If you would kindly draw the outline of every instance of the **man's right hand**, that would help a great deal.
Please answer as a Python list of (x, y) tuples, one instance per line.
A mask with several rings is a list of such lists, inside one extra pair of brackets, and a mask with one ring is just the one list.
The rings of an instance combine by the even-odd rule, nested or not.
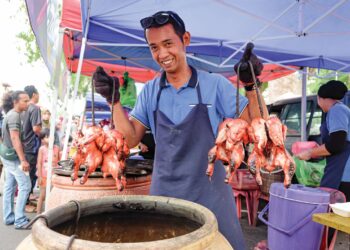
[[(118, 102), (120, 98), (119, 89), (119, 82), (118, 78), (109, 76), (104, 70), (102, 67), (98, 66), (95, 71), (93, 75), (93, 80), (96, 92), (102, 95), (107, 101), (108, 102), (112, 104), (112, 100), (114, 104)], [(113, 96), (113, 84), (114, 86), (114, 98), (112, 98)]]

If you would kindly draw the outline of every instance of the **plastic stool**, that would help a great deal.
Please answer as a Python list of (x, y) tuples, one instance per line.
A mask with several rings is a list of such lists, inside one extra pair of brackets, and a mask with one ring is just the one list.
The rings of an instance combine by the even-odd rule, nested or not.
[(234, 189), (232, 188), (234, 195), (236, 203), (237, 212), (237, 216), (240, 220), (241, 216), (241, 198), (242, 196), (245, 197), (247, 210), (248, 212), (248, 221), (249, 225), (251, 225), (250, 206), (249, 191), (244, 190), (240, 190)]
[[(319, 187), (319, 189), (330, 193), (330, 204), (346, 202), (346, 198), (344, 194), (340, 191), (335, 189), (322, 187)], [(331, 241), (328, 246), (328, 233), (329, 227), (325, 226), (324, 229), (323, 236), (321, 242), (320, 250), (333, 250), (336, 242), (337, 230), (335, 230)], [(330, 209), (329, 207), (329, 211), (330, 213)]]
[(258, 212), (259, 200), (262, 199), (268, 201), (269, 201), (269, 196), (268, 196), (264, 194), (259, 190), (254, 191), (256, 192), (251, 192), (250, 196), (251, 210), (251, 216), (252, 226), (256, 226), (258, 216)]

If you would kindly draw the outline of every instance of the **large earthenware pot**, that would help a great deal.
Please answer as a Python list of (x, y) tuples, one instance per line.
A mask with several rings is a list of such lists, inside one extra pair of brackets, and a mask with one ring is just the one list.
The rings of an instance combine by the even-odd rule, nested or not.
[[(47, 217), (47, 225), (45, 219), (40, 218), (34, 223), (31, 234), (20, 243), (17, 250), (46, 249), (67, 249), (68, 244), (72, 250), (123, 249), (131, 250), (154, 249), (191, 249), (195, 250), (210, 249), (221, 250), (232, 249), (227, 240), (219, 233), (216, 218), (212, 212), (199, 204), (179, 199), (155, 196), (147, 196), (131, 195), (129, 196), (122, 196), (104, 197), (99, 199), (82, 201), (78, 204), (71, 202), (48, 211), (43, 214)], [(76, 225), (76, 218), (80, 213), (80, 218)], [(70, 236), (78, 234), (76, 238)]]
[[(95, 172), (90, 175), (87, 182), (83, 185), (79, 184), (79, 179), (72, 183), (70, 176), (73, 170), (68, 165), (60, 169), (55, 169), (52, 178), (52, 189), (48, 198), (48, 209), (51, 209), (68, 202), (72, 200), (94, 199), (106, 196), (121, 195), (145, 195), (149, 194), (151, 179), (151, 172), (153, 164), (152, 160), (128, 160), (126, 162), (126, 170), (127, 184), (125, 189), (120, 192), (117, 190), (115, 180), (111, 177), (103, 178), (101, 172)], [(79, 176), (82, 176), (83, 171), (79, 171)]]

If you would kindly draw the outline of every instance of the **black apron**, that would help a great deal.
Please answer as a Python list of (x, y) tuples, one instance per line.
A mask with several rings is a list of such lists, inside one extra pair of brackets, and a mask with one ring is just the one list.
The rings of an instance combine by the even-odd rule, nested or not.
[[(232, 190), (230, 186), (224, 183), (225, 175), (225, 171), (221, 162), (217, 161), (215, 165), (215, 172), (210, 182), (206, 172), (208, 164), (208, 151), (214, 145), (215, 139), (209, 118), (207, 106), (202, 101), (199, 84), (195, 84), (198, 97), (198, 104), (193, 108), (182, 122), (176, 125), (159, 109), (159, 102), (162, 90), (165, 86), (165, 74), (163, 73), (160, 82), (160, 88), (157, 97), (156, 111), (154, 110), (156, 147), (155, 157), (150, 194), (164, 196), (173, 197), (187, 200), (198, 203), (208, 208), (215, 214), (218, 221), (219, 230), (236, 250), (246, 249), (241, 228), (236, 213), (236, 208)], [(197, 74), (196, 70), (192, 68), (192, 77), (197, 83)]]
[[(326, 187), (336, 189), (338, 190), (340, 185), (343, 173), (350, 154), (350, 142), (347, 141), (345, 147), (342, 152), (334, 155), (327, 156), (326, 159), (326, 166), (324, 172), (324, 174), (321, 180), (320, 186), (322, 187)], [(330, 140), (329, 131), (327, 127), (326, 121), (324, 121), (321, 125), (320, 132), (321, 130), (322, 143), (326, 143)]]

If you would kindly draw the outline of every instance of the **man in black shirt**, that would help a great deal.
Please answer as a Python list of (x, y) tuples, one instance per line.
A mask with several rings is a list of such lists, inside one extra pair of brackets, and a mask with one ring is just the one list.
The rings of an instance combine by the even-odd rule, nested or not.
[(39, 137), (41, 130), (41, 111), (37, 104), (39, 101), (39, 94), (37, 89), (33, 85), (29, 85), (24, 88), (24, 90), (28, 95), (30, 99), (30, 103), (27, 111), (21, 113), (21, 117), (23, 124), (23, 144), (25, 156), (30, 165), (30, 177), (32, 186), (30, 193), (33, 193), (33, 189), (35, 185), (37, 179), (36, 172), (36, 166), (37, 162), (38, 150), (40, 146), (40, 141)]

